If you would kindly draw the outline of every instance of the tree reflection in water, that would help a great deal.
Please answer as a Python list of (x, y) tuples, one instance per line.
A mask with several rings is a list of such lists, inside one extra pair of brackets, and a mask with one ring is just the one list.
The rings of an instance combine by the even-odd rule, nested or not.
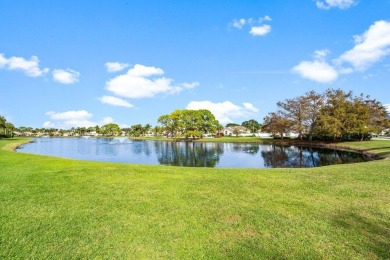
[(262, 149), (261, 154), (263, 158), (265, 167), (279, 168), (282, 167), (314, 167), (330, 165), (336, 164), (351, 163), (362, 162), (366, 160), (359, 154), (351, 152), (339, 151), (335, 150), (307, 147), (303, 147), (289, 146), (291, 147), (281, 146), (272, 145), (265, 149)]
[(223, 145), (218, 143), (185, 142), (155, 142), (156, 153), (158, 158), (159, 163), (165, 165), (180, 166), (203, 167), (215, 167), (219, 161), (220, 157), (223, 153)]
[(256, 143), (217, 143), (187, 142), (153, 141), (138, 141), (134, 140), (128, 143), (111, 143), (112, 139), (98, 138), (46, 138), (34, 140), (35, 142), (24, 145), (18, 149), (25, 152), (78, 159), (115, 162), (145, 164), (155, 164), (202, 167), (247, 168), (286, 167), (312, 167), (344, 163), (350, 163), (366, 161), (371, 158), (366, 158), (360, 154), (335, 150), (290, 146), (281, 146)]

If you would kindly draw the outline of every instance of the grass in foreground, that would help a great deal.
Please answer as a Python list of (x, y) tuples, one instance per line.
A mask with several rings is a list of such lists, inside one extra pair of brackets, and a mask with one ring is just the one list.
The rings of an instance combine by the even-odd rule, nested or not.
[[(130, 165), (79, 161), (16, 153), (9, 151), (16, 144), (25, 140), (0, 140), (0, 258), (220, 258), (260, 259), (264, 258), (390, 258), (390, 159), (357, 164), (332, 166), (307, 169), (217, 169)], [(372, 141), (360, 143), (347, 144), (363, 149), (390, 154), (390, 141)]]

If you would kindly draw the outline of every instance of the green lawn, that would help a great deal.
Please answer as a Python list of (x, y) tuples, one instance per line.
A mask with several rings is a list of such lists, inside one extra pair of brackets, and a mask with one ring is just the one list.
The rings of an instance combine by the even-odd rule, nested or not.
[[(210, 258), (214, 259), (327, 258), (350, 259), (355, 258), (390, 259), (390, 159), (357, 164), (332, 166), (310, 169), (218, 169), (131, 165), (78, 161), (11, 152), (13, 146), (26, 140), (10, 140), (0, 140), (0, 258), (164, 258), (187, 259)], [(390, 156), (390, 141), (372, 141), (360, 143), (346, 143), (342, 144)]]

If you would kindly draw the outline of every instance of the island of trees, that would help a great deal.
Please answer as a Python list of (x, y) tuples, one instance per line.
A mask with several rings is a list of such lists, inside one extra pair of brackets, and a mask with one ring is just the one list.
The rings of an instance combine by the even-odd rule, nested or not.
[(135, 137), (146, 136), (164, 136), (168, 138), (191, 140), (209, 136), (219, 137), (227, 134), (233, 136), (247, 135), (259, 136), (259, 132), (270, 133), (273, 138), (285, 138), (287, 134), (293, 133), (299, 140), (329, 140), (333, 141), (354, 140), (369, 140), (372, 134), (377, 134), (381, 132), (389, 134), (390, 122), (389, 115), (385, 107), (381, 102), (364, 95), (354, 96), (352, 92), (346, 92), (342, 90), (327, 89), (324, 93), (318, 93), (314, 91), (310, 91), (301, 96), (290, 99), (286, 99), (277, 103), (277, 110), (265, 116), (262, 124), (253, 119), (242, 122), (242, 124), (230, 123), (223, 127), (209, 110), (204, 109), (196, 110), (176, 110), (169, 114), (161, 115), (157, 120), (158, 125), (153, 127), (149, 124), (144, 125), (136, 124), (124, 129), (113, 122), (102, 126), (86, 127), (75, 127), (67, 130), (51, 128), (40, 128), (22, 127), (16, 128), (2, 116), (0, 116), (0, 138), (12, 137), (13, 135), (36, 136), (127, 136)]

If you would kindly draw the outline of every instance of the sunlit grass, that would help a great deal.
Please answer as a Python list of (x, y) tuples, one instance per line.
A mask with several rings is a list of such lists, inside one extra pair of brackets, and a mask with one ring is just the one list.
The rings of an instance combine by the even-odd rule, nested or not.
[[(17, 144), (26, 140), (0, 140), (0, 258), (185, 258), (253, 259), (270, 258), (390, 258), (390, 163), (388, 159), (364, 163), (305, 169), (219, 169), (132, 165), (78, 161), (18, 153), (10, 151)], [(390, 152), (390, 141), (342, 143), (388, 156)]]

